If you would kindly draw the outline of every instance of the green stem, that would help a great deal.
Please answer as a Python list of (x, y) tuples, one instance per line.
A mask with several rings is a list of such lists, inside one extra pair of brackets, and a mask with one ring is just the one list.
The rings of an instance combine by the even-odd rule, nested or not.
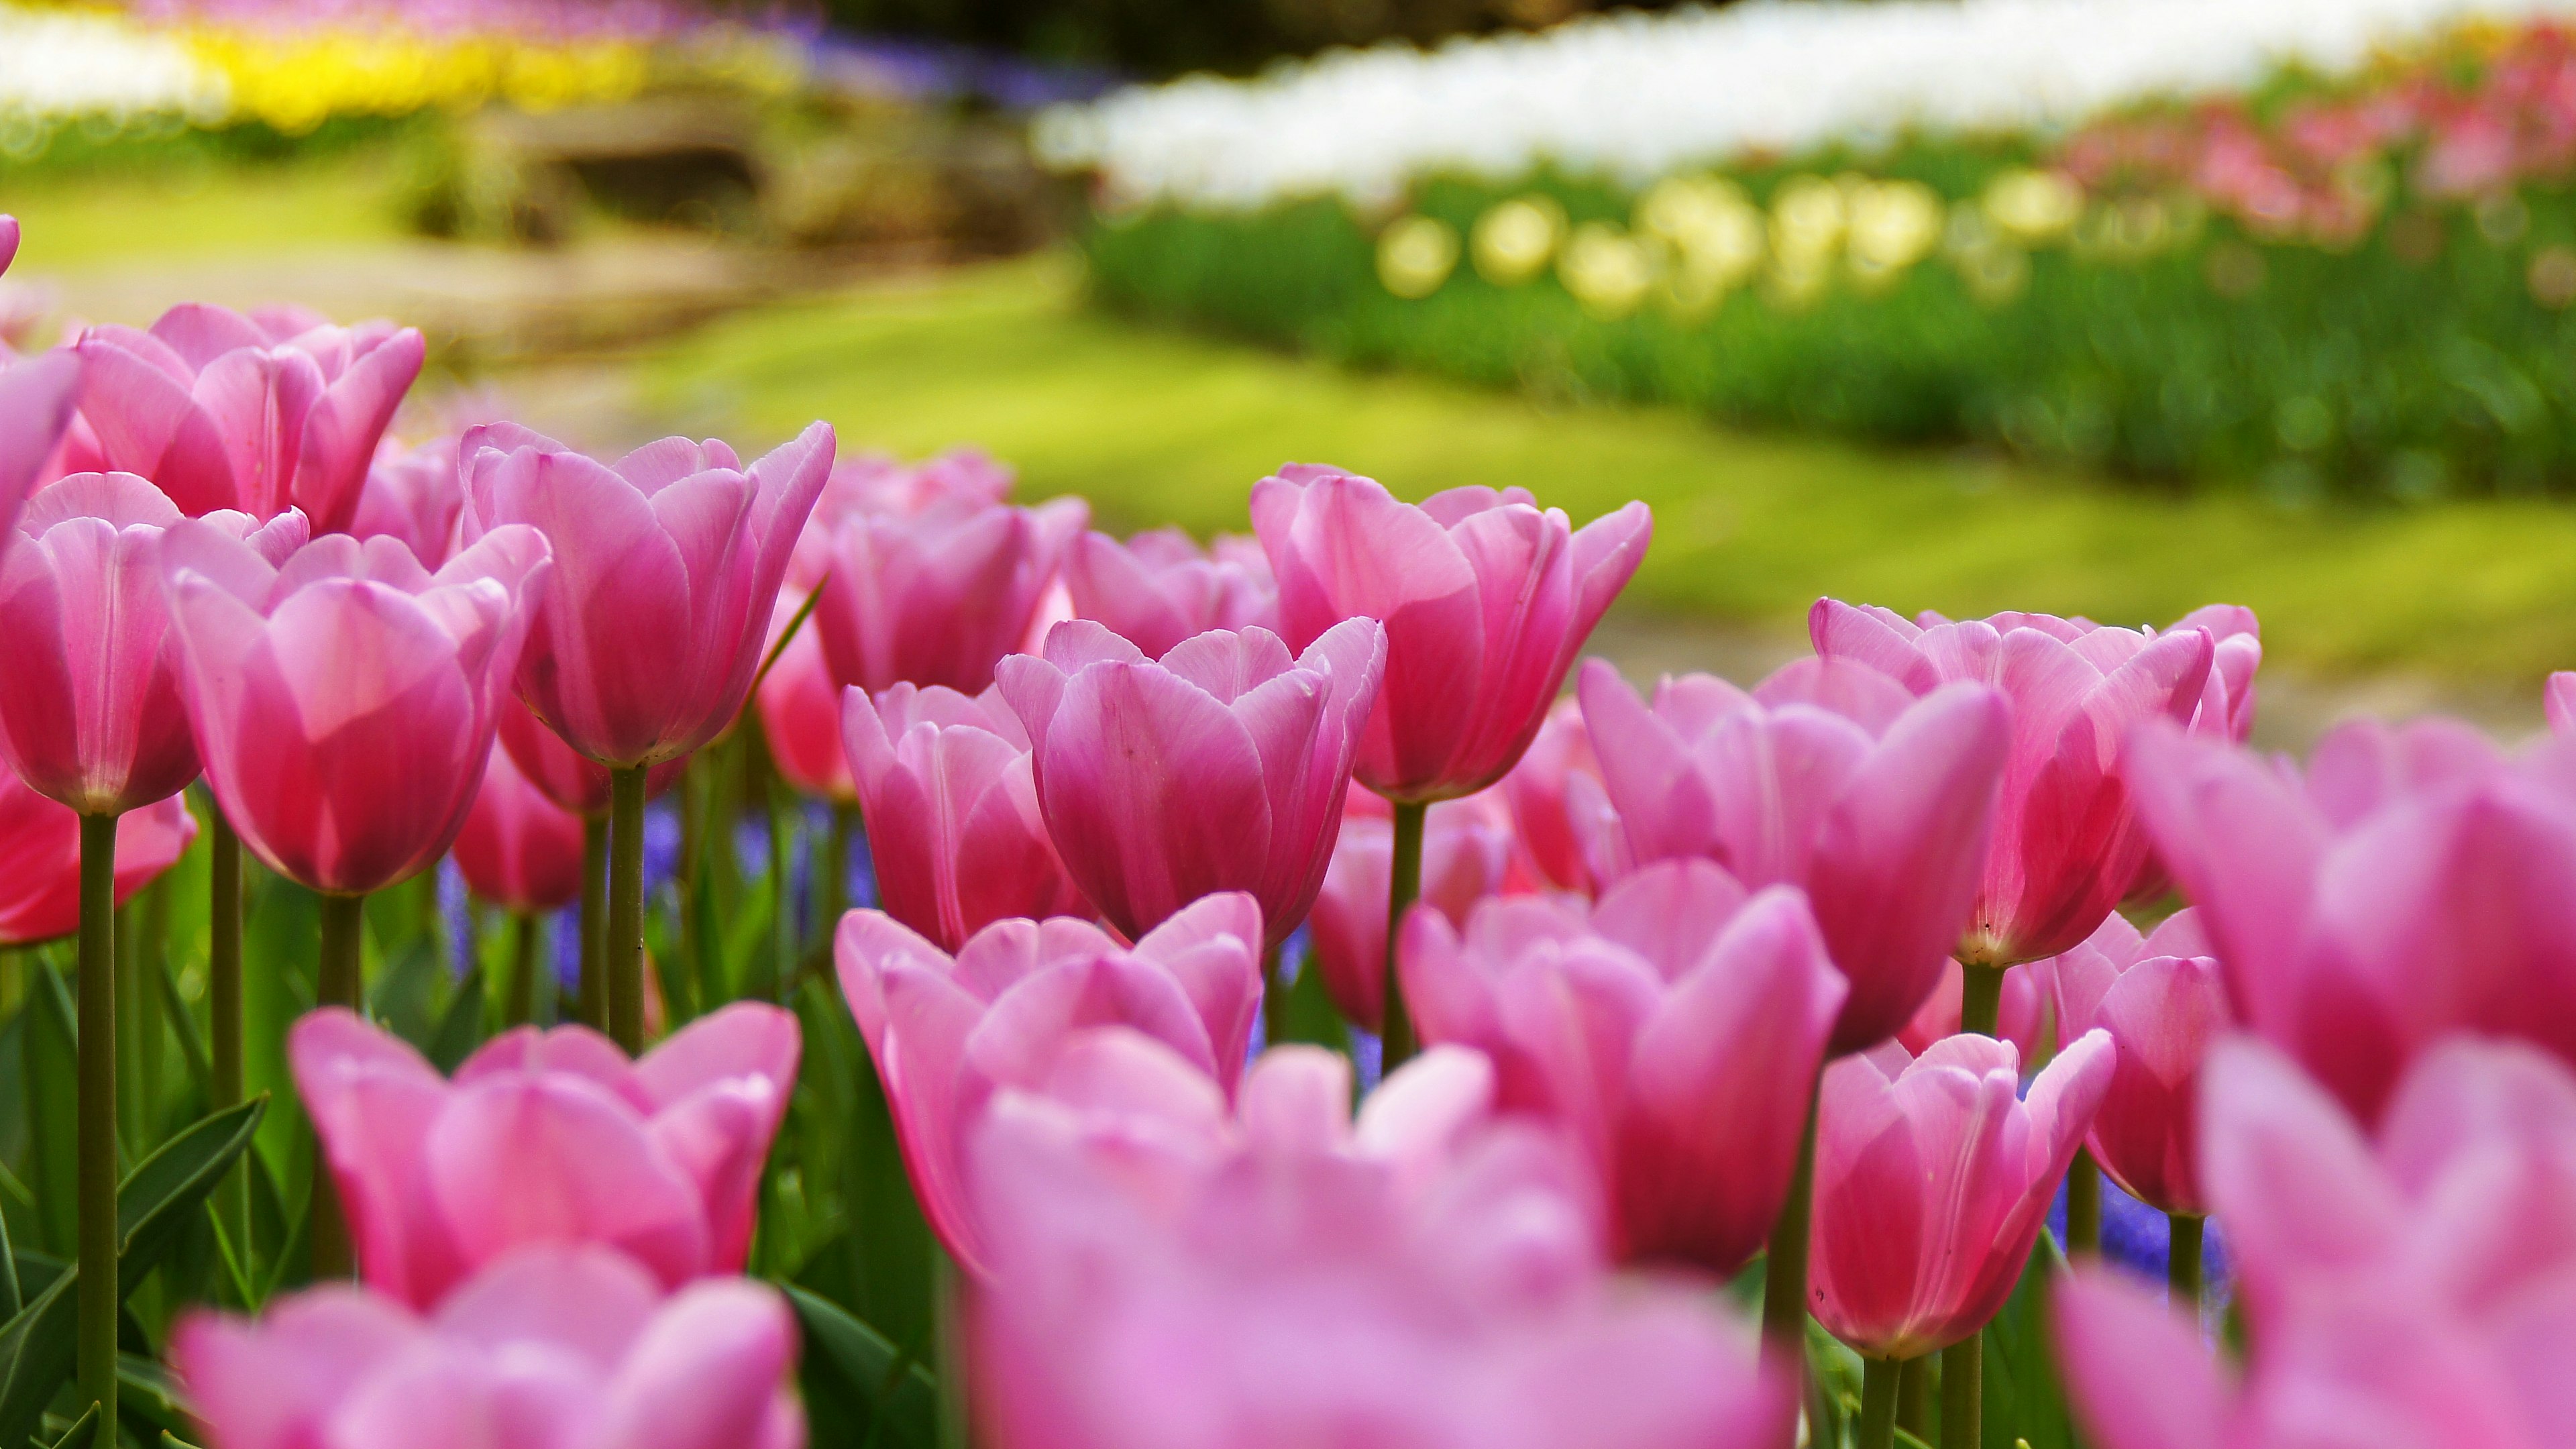
[(1918, 1440), (1927, 1442), (1930, 1429), (1929, 1413), (1930, 1360), (1927, 1355), (1903, 1360), (1900, 1366), (1896, 1414), (1897, 1426)]
[(78, 942), (77, 1258), (78, 1264), (77, 1372), (80, 1396), (98, 1404), (100, 1434), (92, 1442), (117, 1444), (116, 1354), (120, 1288), (117, 1264), (119, 1158), (117, 1140), (114, 920), (116, 818), (113, 814), (80, 816), (80, 912)]
[(115, 1000), (120, 1017), (115, 1035), (117, 1046), (117, 1136), (127, 1151), (139, 1158), (147, 1149), (143, 1116), (141, 1006), (146, 994), (143, 989), (139, 954), (141, 913), (139, 899), (115, 909), (112, 927), (116, 973)]
[(937, 1403), (936, 1436), (939, 1449), (966, 1449), (973, 1443), (962, 1318), (962, 1280), (955, 1263), (943, 1249), (934, 1255), (933, 1350), (938, 1394)]
[(610, 1035), (629, 1056), (641, 1055), (643, 1040), (643, 833), (647, 770), (640, 766), (613, 768), (610, 822), (609, 883), (605, 954)]
[(2169, 1253), (2168, 1272), (2169, 1300), (2175, 1308), (2187, 1310), (2196, 1323), (2201, 1299), (2204, 1221), (2200, 1216), (2169, 1214)]
[(1893, 1449), (1901, 1367), (1895, 1360), (1872, 1357), (1863, 1357), (1863, 1387), (1856, 1449)]
[(1391, 1074), (1415, 1055), (1418, 1045), (1401, 981), (1398, 944), (1405, 915), (1419, 894), (1427, 803), (1393, 802), (1393, 832), (1387, 943), (1384, 967), (1382, 1034), (1382, 1073)]
[(1961, 1031), (1991, 1037), (1998, 1035), (2000, 999), (2006, 968), (1963, 965)]
[(513, 1027), (530, 1023), (535, 1019), (537, 984), (545, 965), (539, 954), (539, 921), (534, 914), (520, 913), (513, 917), (514, 943), (514, 965), (506, 1025)]
[[(363, 1009), (362, 953), (364, 928), (364, 895), (325, 895), (320, 900), (320, 951), (316, 998), (317, 1007), (339, 1006), (355, 1011)], [(317, 1143), (310, 1198), (310, 1237), (314, 1278), (346, 1278), (353, 1272), (354, 1257), (346, 1222), (339, 1205), (327, 1159)]]
[[(772, 762), (764, 774), (763, 795), (770, 862), (769, 874), (772, 898), (773, 973), (768, 985), (772, 997), (782, 996), (802, 949), (794, 909), (791, 837), (793, 796)], [(711, 1009), (715, 1003), (711, 999), (703, 1005)]]
[(144, 1141), (133, 1149), (138, 1157), (156, 1145), (161, 1124), (165, 1031), (162, 996), (156, 985), (164, 974), (172, 882), (166, 877), (145, 889), (141, 902), (140, 939), (135, 952), (138, 980), (135, 1019), (139, 1035), (138, 1059)]
[(608, 907), (609, 827), (606, 817), (589, 817), (584, 822), (584, 872), (579, 921), (580, 976), (577, 985), (577, 1014), (582, 1024), (604, 1033), (608, 1030), (608, 990), (605, 957), (606, 923)]
[(1762, 1322), (1765, 1355), (1786, 1372), (1804, 1372), (1808, 1274), (1821, 1075), (1810, 1086), (1808, 1107), (1789, 1190), (1768, 1242)]
[(1264, 1048), (1276, 1047), (1286, 1040), (1288, 996), (1288, 986), (1282, 981), (1283, 945), (1274, 944), (1267, 947), (1262, 956), (1261, 973), (1263, 986), (1262, 1011)]
[(1981, 1429), (1982, 1330), (1943, 1350), (1941, 1410), (1941, 1449), (1978, 1449)]
[(2088, 1148), (2079, 1148), (2070, 1166), (2067, 1178), (2067, 1250), (2070, 1256), (2098, 1256), (2101, 1216), (2101, 1183), (2099, 1170)]
[[(209, 793), (210, 820), (208, 1005), (210, 1036), (210, 1106), (219, 1111), (245, 1100), (244, 1033), (242, 954), (243, 910), (242, 854), (238, 835)], [(224, 1228), (236, 1255), (246, 1264), (251, 1261), (251, 1177), (247, 1161), (231, 1168), (217, 1198)]]

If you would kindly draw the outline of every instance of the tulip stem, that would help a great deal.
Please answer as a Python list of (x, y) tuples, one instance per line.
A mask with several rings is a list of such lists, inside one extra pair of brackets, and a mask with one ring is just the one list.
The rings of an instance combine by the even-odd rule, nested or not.
[(1857, 1449), (1893, 1449), (1901, 1367), (1896, 1360), (1864, 1356), (1862, 1396), (1856, 1443)]
[(1286, 1038), (1288, 986), (1283, 982), (1284, 943), (1266, 946), (1261, 959), (1263, 1050), (1283, 1044)]
[(539, 958), (539, 921), (533, 913), (518, 913), (513, 918), (514, 940), (514, 971), (511, 982), (506, 1024), (513, 1027), (530, 1023), (535, 1019), (536, 985), (544, 963)]
[(2168, 1213), (2169, 1233), (2168, 1279), (2169, 1302), (2176, 1308), (2187, 1310), (2196, 1322), (2201, 1298), (2204, 1231), (2204, 1220), (2198, 1216)]
[(609, 827), (606, 816), (585, 817), (583, 875), (579, 920), (580, 935), (576, 1011), (581, 1023), (604, 1034), (608, 1029), (607, 988), (605, 961), (605, 924), (608, 905)]
[(1930, 1362), (1929, 1356), (1918, 1356), (1902, 1361), (1899, 1372), (1896, 1414), (1897, 1426), (1918, 1440), (1927, 1440), (1930, 1428), (1929, 1417)]
[(1963, 965), (1963, 988), (1960, 1031), (1991, 1037), (1997, 1037), (2002, 987), (2007, 968), (1970, 965)]
[(1383, 983), (1382, 1074), (1391, 1074), (1416, 1054), (1417, 1041), (1401, 981), (1398, 945), (1405, 916), (1419, 894), (1427, 803), (1397, 801), (1392, 804), (1393, 822), (1390, 903)]
[(1785, 1372), (1804, 1373), (1807, 1295), (1813, 1193), (1821, 1075), (1812, 1084), (1797, 1157), (1785, 1201), (1771, 1233), (1767, 1254), (1762, 1322), (1765, 1357)]
[(2101, 1184), (2099, 1170), (2087, 1146), (2079, 1148), (2069, 1168), (2067, 1179), (2067, 1223), (2066, 1246), (2070, 1256), (2098, 1255), (2101, 1217)]
[[(361, 895), (326, 895), (321, 898), (320, 951), (316, 997), (317, 1007), (339, 1006), (355, 1011), (363, 1011), (362, 950), (365, 896)], [(348, 1277), (353, 1270), (353, 1255), (345, 1219), (339, 1206), (327, 1158), (317, 1145), (309, 1209), (313, 1275), (317, 1279)]]
[[(239, 837), (220, 806), (208, 795), (210, 821), (208, 1006), (211, 1043), (210, 1106), (217, 1111), (239, 1104), (245, 1097), (242, 950), (243, 910), (242, 856)], [(245, 1265), (251, 1261), (251, 1178), (247, 1161), (233, 1166), (218, 1194), (219, 1211), (234, 1253)]]
[(92, 1442), (113, 1445), (117, 1419), (116, 1372), (119, 1287), (117, 1262), (119, 1166), (117, 1136), (114, 923), (116, 815), (84, 815), (80, 817), (80, 903), (78, 945), (77, 1253), (78, 1269), (77, 1373), (80, 1396), (98, 1404), (100, 1436)]
[(610, 825), (609, 889), (606, 948), (608, 1013), (611, 1036), (630, 1057), (640, 1055), (643, 1043), (643, 833), (647, 770), (638, 766), (613, 768)]
[(1942, 1369), (1941, 1449), (1977, 1449), (1981, 1434), (1982, 1330), (1944, 1349)]

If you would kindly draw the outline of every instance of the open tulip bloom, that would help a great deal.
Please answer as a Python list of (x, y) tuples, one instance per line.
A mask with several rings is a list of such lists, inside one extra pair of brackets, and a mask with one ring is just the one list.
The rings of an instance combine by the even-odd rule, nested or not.
[(2196, 912), (2186, 908), (2145, 936), (2116, 913), (2087, 941), (2049, 963), (2059, 1034), (2069, 1038), (2099, 1027), (2108, 1033), (2117, 1050), (2117, 1065), (2087, 1140), (2093, 1159), (2126, 1193), (2165, 1213), (2197, 1218), (2208, 1211), (2196, 1175), (2196, 1131), (2202, 1062), (2212, 1043), (2231, 1023), (2222, 975), (2202, 936)]

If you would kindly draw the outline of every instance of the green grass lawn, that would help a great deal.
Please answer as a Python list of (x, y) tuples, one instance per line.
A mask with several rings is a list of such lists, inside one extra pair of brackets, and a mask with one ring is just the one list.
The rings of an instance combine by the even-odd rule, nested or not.
[(21, 263), (30, 272), (71, 272), (159, 257), (220, 258), (283, 251), (302, 252), (395, 242), (405, 237), (394, 196), (399, 180), (392, 155), (379, 147), (287, 165), (179, 165), (97, 175), (45, 173), (0, 177), (0, 211), (18, 215), (25, 232)]
[(1414, 377), (1363, 374), (1226, 343), (1142, 330), (1082, 308), (1071, 264), (1043, 258), (739, 316), (696, 335), (645, 368), (645, 400), (695, 425), (776, 438), (818, 415), (838, 425), (845, 446), (911, 454), (976, 442), (1021, 467), (1023, 496), (1083, 493), (1114, 528), (1176, 522), (1200, 532), (1244, 529), (1247, 488), (1283, 460), (1327, 461), (1373, 475), (1409, 497), (1465, 483), (1520, 484), (1582, 521), (1635, 497), (1655, 507), (1657, 538), (1630, 596), (1654, 608), (1789, 631), (1818, 594), (1956, 614), (2020, 607), (2121, 621), (2166, 621), (2207, 600), (2244, 602), (2263, 614), (2268, 658), (2316, 674), (2402, 669), (2466, 680), (2529, 680), (2576, 659), (2576, 507), (2521, 500), (2288, 512), (2246, 498), (2185, 498), (1980, 458), (1729, 430), (1673, 408), (1555, 407)]

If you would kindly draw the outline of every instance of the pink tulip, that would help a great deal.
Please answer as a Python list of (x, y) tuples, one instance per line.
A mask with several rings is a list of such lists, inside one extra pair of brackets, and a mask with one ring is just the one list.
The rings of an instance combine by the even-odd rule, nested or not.
[(1650, 710), (1605, 660), (1586, 663), (1579, 684), (1585, 722), (1633, 857), (1640, 862), (1699, 857), (1713, 859), (1750, 887), (1792, 883), (1806, 890), (1835, 964), (1851, 985), (1830, 1050), (1837, 1056), (1882, 1042), (1901, 1029), (1932, 991), (1969, 915), (2007, 749), (2008, 713), (1995, 691), (1966, 683), (1937, 688), (1919, 702), (1868, 669), (1828, 659), (1801, 661), (1748, 694), (1708, 674), (1661, 681)]
[(212, 521), (183, 519), (167, 529), (160, 546), (187, 710), (215, 797), (247, 845), (274, 870), (314, 890), (350, 895), (368, 893), (416, 874), (444, 853), (461, 827), (480, 782), (509, 676), (549, 570), (546, 542), (533, 528), (500, 528), (432, 576), (395, 540), (324, 536), (275, 566)]
[[(611, 804), (612, 781), (608, 768), (579, 754), (539, 720), (513, 695), (502, 701), (496, 740), (510, 755), (521, 774), (550, 801), (574, 815), (605, 820)], [(650, 768), (647, 775), (647, 798), (657, 798), (679, 779), (689, 760), (686, 756)]]
[(458, 467), (459, 438), (448, 434), (405, 450), (389, 439), (379, 447), (368, 472), (348, 531), (359, 537), (389, 536), (401, 540), (426, 567), (437, 568), (455, 551), (457, 525), (463, 509), (464, 495)]
[(377, 321), (343, 329), (302, 313), (250, 317), (205, 304), (185, 304), (164, 314), (148, 332), (115, 325), (89, 328), (76, 345), (85, 365), (81, 407), (103, 456), (102, 469), (145, 475), (191, 517), (233, 508), (265, 520), (293, 506), (305, 513), (317, 534), (343, 531), (356, 516), (362, 486), (384, 430), (421, 368), (425, 348), (420, 332)]
[(0, 274), (5, 274), (15, 257), (21, 245), (22, 231), (21, 225), (14, 216), (0, 212)]
[(1609, 1193), (1618, 1257), (1683, 1261), (1722, 1276), (1739, 1268), (1764, 1244), (1789, 1190), (1813, 1088), (1846, 987), (1831, 965), (1805, 898), (1792, 887), (1774, 887), (1752, 897), (1715, 865), (1694, 860), (1649, 865), (1613, 886), (1590, 911), (1537, 897), (1505, 897), (1477, 907), (1462, 938), (1437, 911), (1415, 908), (1403, 924), (1400, 969), (1424, 1042), (1472, 1045), (1495, 1057), (1505, 1106), (1548, 1116), (1568, 1129), (1597, 1167)]
[(889, 1099), (916, 1194), (930, 1223), (959, 1262), (981, 1273), (985, 1259), (962, 1179), (963, 1152), (971, 1130), (997, 1090), (1045, 1085), (1074, 1037), (1089, 1028), (1122, 1023), (1162, 1043), (1230, 1100), (1242, 1068), (1260, 995), (1261, 911), (1250, 895), (1231, 893), (1201, 899), (1125, 949), (1090, 923), (1069, 918), (996, 921), (969, 939), (953, 958), (882, 911), (857, 910), (844, 917), (835, 940), (840, 981)]
[[(1381, 1031), (1393, 847), (1393, 826), (1389, 807), (1379, 796), (1353, 785), (1334, 850), (1309, 919), (1311, 956), (1337, 1009), (1346, 1020), (1371, 1032)], [(1442, 913), (1454, 927), (1463, 927), (1477, 902), (1504, 891), (1513, 861), (1514, 841), (1506, 808), (1493, 791), (1470, 798), (1440, 802), (1427, 812), (1420, 898)]]
[(1497, 781), (1521, 758), (1595, 624), (1643, 559), (1651, 534), (1651, 512), (1636, 501), (1575, 531), (1561, 510), (1539, 510), (1527, 490), (1471, 487), (1446, 490), (1417, 506), (1398, 501), (1379, 483), (1326, 467), (1292, 465), (1253, 487), (1251, 516), (1277, 579), (1283, 632), (1292, 648), (1304, 648), (1345, 618), (1370, 617), (1383, 623), (1388, 641), (1385, 683), (1370, 717), (1355, 775), (1364, 785), (1391, 799), (1416, 802), (1471, 794)]
[(1327, 632), (1294, 661), (1278, 637), (1258, 628), (1200, 634), (1154, 662), (1096, 622), (1076, 620), (1050, 632), (1043, 657), (1019, 655), (1002, 662), (997, 683), (1031, 737), (1037, 797), (1050, 835), (1072, 878), (1104, 916), (1131, 940), (1205, 894), (1242, 889), (1257, 898), (1275, 946), (1306, 916), (1320, 888), (1338, 829), (1353, 756), (1385, 661), (1385, 634), (1373, 620), (1352, 620)]
[(1538, 880), (1555, 889), (1593, 895), (1635, 866), (1628, 853), (1624, 826), (1609, 801), (1600, 764), (1583, 721), (1579, 700), (1559, 700), (1520, 761), (1501, 783), (1526, 864)]
[(2553, 733), (2561, 736), (2576, 735), (2576, 671), (2557, 671), (2548, 678), (2544, 700), (2547, 723)]
[[(887, 455), (870, 453), (847, 457), (836, 464), (812, 515), (815, 526), (826, 533), (851, 514), (903, 517), (917, 516), (943, 505), (996, 506), (1007, 498), (1015, 481), (1014, 471), (976, 448), (958, 448), (911, 465)], [(808, 589), (819, 574), (818, 570), (800, 581)], [(818, 544), (824, 541), (809, 531), (808, 542)]]
[(944, 688), (897, 684), (872, 700), (854, 688), (845, 693), (841, 729), (867, 822), (881, 903), (892, 917), (951, 952), (998, 919), (1085, 914), (1084, 901), (1059, 859), (1041, 816), (1026, 732), (994, 688), (973, 699)]
[[(0, 755), (37, 791), (88, 815), (117, 814), (175, 794), (199, 775), (199, 759), (181, 694), (160, 565), (162, 533), (183, 516), (150, 482), (131, 474), (75, 474), (38, 492), (20, 521), (24, 536), (0, 564), (0, 674), (12, 682), (0, 695)], [(261, 529), (244, 513), (214, 514), (207, 522), (274, 565), (305, 542), (304, 519), (291, 511)]]
[[(72, 810), (33, 791), (12, 770), (0, 769), (0, 948), (25, 945), (69, 935), (79, 924), (79, 818)], [(117, 828), (115, 898), (120, 905), (171, 867), (194, 840), (198, 828), (182, 797), (175, 795), (121, 815)]]
[[(795, 790), (807, 796), (843, 804), (857, 801), (856, 786), (841, 738), (841, 694), (828, 673), (816, 629), (810, 618), (802, 621), (757, 688), (757, 702), (769, 753), (781, 777)], [(784, 630), (794, 621), (807, 596), (791, 586), (779, 593), (765, 651), (776, 651)]]
[(851, 511), (837, 521), (821, 546), (825, 566), (815, 618), (830, 673), (838, 684), (880, 692), (900, 682), (978, 693), (992, 682), (997, 661), (1022, 648), (1052, 582), (1065, 546), (1087, 523), (1088, 506), (1077, 499), (1060, 499), (1032, 510), (948, 500), (911, 515)]
[(583, 755), (614, 767), (649, 766), (682, 758), (729, 727), (745, 703), (795, 539), (829, 472), (835, 437), (821, 422), (745, 469), (726, 444), (667, 437), (607, 467), (514, 424), (471, 428), (459, 446), (468, 494), (459, 537), (469, 542), (494, 525), (523, 522), (540, 528), (555, 547), (556, 577), (539, 609), (516, 678), (516, 691), (533, 712)]
[(795, 1320), (775, 1288), (742, 1280), (705, 1281), (670, 1296), (632, 1261), (600, 1248), (537, 1248), (506, 1257), (427, 1312), (362, 1289), (327, 1284), (278, 1301), (257, 1321), (198, 1311), (183, 1317), (172, 1336), (171, 1360), (210, 1444), (222, 1449), (804, 1449), (807, 1429), (791, 1383), (796, 1357)]
[(1408, 1163), (1371, 1160), (1345, 1150), (1344, 1105), (1307, 1092), (1308, 1148), (1284, 1130), (1157, 1195), (1138, 1194), (1124, 1155), (1089, 1150), (1042, 1116), (997, 1109), (976, 1144), (976, 1203), (991, 1227), (997, 1272), (978, 1287), (971, 1316), (983, 1428), (998, 1449), (1298, 1449), (1321, 1444), (1535, 1449), (1588, 1444), (1644, 1449), (1768, 1449), (1790, 1441), (1795, 1397), (1757, 1367), (1749, 1334), (1720, 1317), (1704, 1291), (1675, 1283), (1619, 1282), (1606, 1276), (1583, 1173), (1556, 1141), (1523, 1128), (1495, 1127)]
[(2101, 627), (2044, 615), (2011, 613), (1955, 623), (1928, 613), (1912, 623), (1888, 611), (1820, 599), (1810, 613), (1810, 633), (1819, 655), (1867, 663), (1921, 695), (1962, 678), (1994, 685), (2012, 701), (2011, 747), (1974, 916), (1955, 953), (1967, 965), (1996, 969), (2060, 954), (2090, 935), (2139, 879), (2150, 849), (2116, 770), (2119, 749), (2134, 724), (2153, 717), (2188, 725), (2202, 708), (2216, 647), (2208, 628), (2194, 624), (2163, 634)]
[(72, 425), (81, 382), (81, 367), (77, 354), (64, 350), (13, 363), (0, 358), (0, 554), (6, 554), (24, 498), (42, 475), (67, 429)]
[(2166, 727), (2138, 732), (2125, 765), (2139, 809), (2214, 945), (2234, 1017), (2291, 1054), (2362, 1118), (2373, 1121), (2408, 1060), (2442, 1034), (2465, 1029), (2524, 1039), (2576, 1061), (2576, 741), (2544, 740), (2520, 761), (2507, 761), (2467, 726), (2431, 721), (2403, 728), (2346, 726), (2319, 744), (2304, 782), (2265, 759)]
[[(2259, 623), (2252, 610), (2240, 606), (2208, 605), (2187, 615), (2166, 633), (2197, 627), (2204, 628), (2214, 641), (2212, 663), (2200, 700), (2187, 724), (2194, 733), (2243, 745), (2251, 735), (2255, 709), (2255, 675), (2261, 660)], [(2151, 852), (2125, 893), (2125, 901), (2149, 906), (2168, 897), (2173, 889), (2170, 873)]]
[(579, 899), (583, 885), (585, 834), (583, 819), (554, 803), (519, 770), (506, 750), (490, 750), (483, 777), (464, 824), (453, 843), (453, 856), (469, 888), (480, 897), (520, 914), (541, 914), (559, 909)]
[(1865, 1356), (1911, 1359), (1967, 1338), (1998, 1311), (2020, 1277), (2051, 1202), (2112, 1078), (2115, 1052), (2107, 1036), (2097, 1031), (2076, 1039), (2036, 1076), (2025, 1101), (2018, 1098), (2019, 1055), (2009, 1044), (1970, 1034), (1948, 1038), (1917, 1059), (1893, 1043), (1836, 1062), (1823, 1074), (1810, 1273), (1813, 1312), (1828, 1330)]
[[(2007, 973), (2000, 987), (1996, 1036), (2014, 1046), (2027, 1059), (2037, 1053), (2049, 1002), (2048, 963), (2032, 963), (2028, 968)], [(1965, 971), (1955, 961), (1947, 963), (1934, 990), (1894, 1039), (1910, 1053), (1918, 1056), (1937, 1042), (1961, 1032), (1965, 997)]]
[(1277, 591), (1267, 561), (1254, 540), (1219, 537), (1207, 551), (1179, 529), (1167, 528), (1137, 534), (1124, 543), (1095, 531), (1074, 539), (1062, 567), (1075, 616), (1096, 620), (1156, 658), (1187, 639), (1210, 629), (1278, 628)]
[(409, 1046), (341, 1008), (325, 1008), (302, 1018), (289, 1033), (289, 1055), (300, 1094), (319, 1134), (356, 1241), (361, 1278), (372, 1288), (416, 1307), (429, 1308), (485, 1266), (528, 1244), (599, 1243), (631, 1255), (665, 1285), (742, 1270), (753, 1232), (759, 1176), (795, 1081), (801, 1039), (793, 1013), (763, 1003), (738, 1002), (699, 1019), (635, 1062), (587, 1027), (517, 1028), (485, 1044), (446, 1081)]
[(2114, 1074), (2087, 1140), (2096, 1162), (2125, 1192), (2164, 1212), (2200, 1216), (2208, 1211), (2198, 1187), (2195, 1146), (2201, 1064), (2213, 1039), (2230, 1025), (2228, 1006), (2217, 962), (2211, 957), (2194, 912), (2185, 909), (2145, 936), (2116, 913), (2086, 942), (2049, 963), (2060, 1037), (2071, 1037), (2098, 1027), (2108, 1033), (2118, 1052)]

